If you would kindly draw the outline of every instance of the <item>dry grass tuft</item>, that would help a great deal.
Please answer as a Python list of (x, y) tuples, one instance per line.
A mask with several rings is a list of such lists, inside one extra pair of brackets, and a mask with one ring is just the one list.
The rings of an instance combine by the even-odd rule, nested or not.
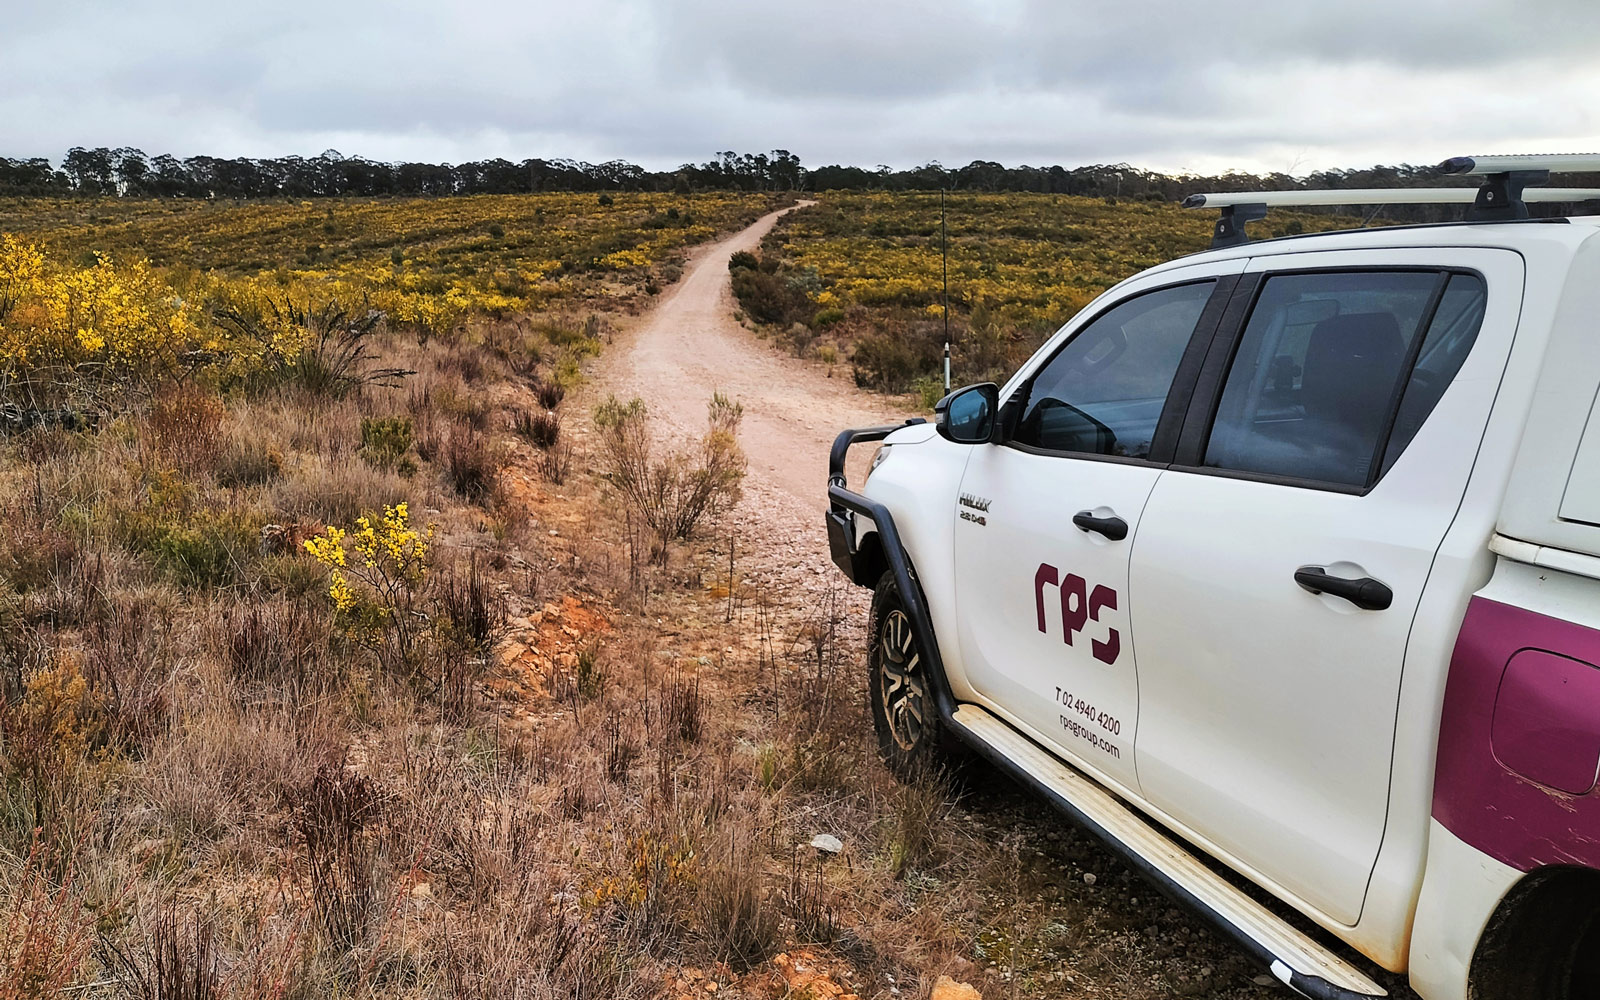
[(765, 888), (760, 850), (731, 831), (725, 843), (718, 839), (716, 856), (706, 865), (698, 881), (695, 903), (695, 914), (711, 957), (740, 971), (756, 968), (778, 951), (781, 945), (781, 913), (769, 899)]
[(547, 451), (556, 445), (560, 439), (561, 419), (554, 410), (534, 411), (523, 410), (518, 412), (514, 418), (513, 429), (518, 436), (542, 451)]
[(470, 501), (480, 503), (488, 499), (496, 487), (499, 475), (505, 464), (504, 453), (467, 424), (460, 424), (446, 436), (442, 457), (449, 484), (458, 495)]
[(150, 439), (156, 454), (164, 461), (191, 475), (209, 469), (216, 460), (222, 447), (223, 402), (218, 396), (190, 382), (180, 382), (157, 392), (151, 404), (148, 420)]
[(559, 486), (565, 484), (572, 470), (574, 458), (574, 448), (570, 440), (561, 440), (550, 448), (539, 453), (538, 466), (540, 474), (547, 483)]
[(282, 687), (294, 692), (311, 693), (310, 685), (319, 679), (319, 670), (327, 661), (331, 636), (326, 613), (314, 612), (305, 602), (291, 600), (244, 601), (225, 606), (221, 616), (225, 661), (234, 680), (241, 685)]
[(217, 949), (214, 925), (196, 911), (189, 922), (181, 922), (176, 907), (170, 903), (143, 933), (135, 945), (106, 940), (102, 944), (108, 970), (114, 974), (124, 995), (139, 1000), (215, 1000), (223, 996), (220, 954)]
[(381, 511), (414, 495), (414, 489), (404, 478), (393, 472), (375, 468), (362, 462), (330, 458), (320, 455), (306, 455), (295, 463), (287, 479), (273, 487), (270, 501), (278, 511), (294, 519), (314, 523), (349, 524), (362, 515)]
[(701, 738), (704, 702), (701, 691), (700, 678), (696, 676), (686, 678), (674, 669), (659, 690), (659, 704), (660, 731), (667, 736), (688, 743), (695, 743)]
[(246, 424), (231, 428), (214, 464), (213, 474), (218, 485), (227, 488), (245, 488), (265, 485), (281, 480), (284, 475), (284, 457), (279, 442), (270, 432), (255, 426)]
[(17, 874), (9, 878), (11, 891), (0, 897), (0, 1000), (22, 1000), (59, 995), (78, 982), (93, 945), (93, 914), (81, 905), (73, 857), (58, 857), (36, 837)]
[(506, 632), (507, 614), (504, 596), (480, 573), (475, 556), (469, 562), (466, 572), (455, 569), (441, 583), (437, 594), (435, 624), (441, 634), (442, 646), (435, 654), (437, 661), (437, 684), (436, 699), (445, 718), (463, 724), (471, 720), (475, 711), (478, 686), (487, 672), (491, 654)]
[(546, 411), (554, 411), (564, 399), (566, 394), (566, 389), (559, 381), (537, 380), (531, 387), (539, 406)]
[(389, 903), (391, 876), (379, 828), (383, 807), (372, 780), (332, 766), (320, 769), (302, 796), (296, 810), (296, 825), (305, 851), (311, 907), (326, 943), (343, 953), (365, 948), (374, 940)]

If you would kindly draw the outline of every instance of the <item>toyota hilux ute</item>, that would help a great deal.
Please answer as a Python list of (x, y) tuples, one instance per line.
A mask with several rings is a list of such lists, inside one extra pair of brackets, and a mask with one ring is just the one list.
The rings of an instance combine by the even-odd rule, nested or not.
[[(1481, 188), (1195, 195), (1188, 203), (1223, 209), (1212, 250), (1146, 270), (1105, 293), (1052, 337), (1005, 385), (969, 385), (938, 403), (935, 422), (844, 431), (830, 455), (828, 527), (833, 558), (854, 583), (874, 589), (868, 687), (882, 756), (902, 774), (974, 750), (1095, 833), (1171, 896), (1196, 908), (1295, 991), (1317, 999), (1385, 996), (1366, 963), (1403, 973), (1426, 1000), (1600, 997), (1600, 275), (1600, 217), (1529, 218), (1528, 202), (1585, 202), (1600, 191), (1540, 186), (1554, 173), (1600, 170), (1600, 156), (1522, 156), (1450, 159), (1442, 171), (1479, 177)], [(1368, 229), (1248, 243), (1244, 225), (1275, 205), (1383, 204), (1470, 202), (1466, 223)], [(844, 476), (852, 443), (882, 441), (858, 490)], [(1262, 906), (1248, 882), (1287, 905)]]

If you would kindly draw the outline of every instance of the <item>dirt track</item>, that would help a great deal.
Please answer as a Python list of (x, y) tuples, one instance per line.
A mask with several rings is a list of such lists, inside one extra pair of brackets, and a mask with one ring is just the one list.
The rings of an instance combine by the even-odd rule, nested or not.
[(885, 398), (874, 398), (856, 389), (845, 368), (830, 378), (814, 364), (781, 353), (736, 322), (727, 262), (735, 251), (755, 250), (784, 210), (769, 214), (731, 237), (699, 249), (689, 260), (683, 277), (641, 321), (606, 352), (595, 372), (595, 392), (644, 399), (654, 420), (680, 443), (705, 432), (706, 405), (717, 390), (744, 406), (741, 443), (749, 461), (744, 500), (731, 519), (742, 551), (751, 555), (740, 562), (752, 582), (803, 591), (814, 591), (833, 568), (828, 559), (823, 519), (828, 449), (842, 428), (897, 422), (908, 416)]
[(759, 488), (771, 488), (815, 510), (824, 494), (827, 449), (838, 429), (905, 418), (883, 400), (875, 400), (855, 389), (846, 373), (828, 379), (814, 364), (781, 354), (735, 322), (736, 306), (729, 287), (728, 260), (736, 251), (754, 250), (784, 211), (769, 214), (736, 235), (703, 248), (691, 258), (682, 278), (633, 332), (631, 341), (608, 353), (599, 371), (600, 387), (623, 398), (636, 395), (646, 400), (654, 414), (685, 436), (703, 431), (707, 402), (714, 390), (729, 394), (746, 408), (741, 438), (750, 460), (749, 482)]

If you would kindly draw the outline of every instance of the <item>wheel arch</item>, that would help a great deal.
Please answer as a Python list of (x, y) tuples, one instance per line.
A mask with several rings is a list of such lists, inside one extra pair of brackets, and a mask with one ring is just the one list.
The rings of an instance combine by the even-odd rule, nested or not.
[[(1600, 955), (1593, 954), (1600, 941), (1600, 871), (1582, 866), (1553, 865), (1531, 871), (1511, 888), (1492, 912), (1476, 945), (1468, 971), (1468, 1000), (1510, 1000), (1522, 997), (1539, 997), (1548, 1000), (1577, 1000), (1591, 996), (1600, 983)], [(1587, 968), (1576, 966), (1580, 955), (1591, 955)]]
[(875, 587), (885, 572), (889, 572), (890, 566), (884, 549), (880, 531), (870, 530), (861, 535), (856, 542), (856, 550), (855, 583), (864, 587)]

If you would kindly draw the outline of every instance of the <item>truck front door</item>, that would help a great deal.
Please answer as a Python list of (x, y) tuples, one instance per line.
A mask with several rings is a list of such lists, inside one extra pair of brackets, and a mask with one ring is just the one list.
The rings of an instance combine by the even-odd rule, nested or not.
[(1128, 559), (1145, 503), (1174, 445), (1184, 396), (1203, 352), (1195, 332), (1214, 328), (1241, 260), (1152, 277), (1080, 323), (1052, 355), (1013, 381), (1007, 407), (1013, 415), (1005, 443), (977, 446), (966, 467), (958, 503), (955, 547), (959, 640), (966, 679), (984, 705), (1063, 755), (1125, 787), (1134, 787), (1133, 743), (1138, 717), (1138, 691), (1128, 601)]

